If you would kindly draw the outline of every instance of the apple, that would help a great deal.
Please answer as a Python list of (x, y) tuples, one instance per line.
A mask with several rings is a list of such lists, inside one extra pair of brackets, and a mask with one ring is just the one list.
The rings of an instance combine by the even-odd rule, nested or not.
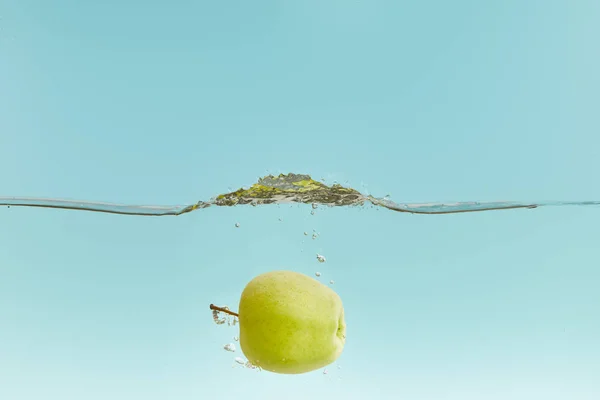
[(247, 284), (241, 296), (239, 306), (240, 344), (243, 353), (251, 363), (264, 370), (282, 374), (301, 374), (325, 367), (335, 361), (344, 350), (346, 327), (342, 302), (339, 296), (329, 287), (306, 275), (291, 271), (274, 271), (258, 275)]

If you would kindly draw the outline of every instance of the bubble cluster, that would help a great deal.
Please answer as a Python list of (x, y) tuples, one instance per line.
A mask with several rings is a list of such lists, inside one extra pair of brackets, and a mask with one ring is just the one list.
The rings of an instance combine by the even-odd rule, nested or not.
[(261, 368), (255, 365), (249, 361), (247, 361), (244, 366), (247, 368), (252, 369), (256, 369), (260, 371), (261, 369)]
[[(219, 310), (212, 310), (213, 321), (218, 325), (222, 325), (226, 323), (227, 323), (228, 326), (236, 326), (239, 321), (236, 317), (225, 313), (225, 315), (221, 315)], [(222, 307), (225, 311), (230, 309), (226, 306)]]
[(261, 371), (262, 369), (258, 366), (254, 364), (250, 361), (246, 361), (242, 358), (241, 357), (237, 357), (234, 359), (235, 363), (236, 363), (244, 367), (249, 369)]
[[(213, 310), (212, 312), (214, 321), (217, 325), (221, 325), (226, 323), (228, 319), (225, 315), (225, 317), (221, 316), (220, 315), (218, 310)], [(226, 307), (224, 307), (224, 309), (229, 309)]]

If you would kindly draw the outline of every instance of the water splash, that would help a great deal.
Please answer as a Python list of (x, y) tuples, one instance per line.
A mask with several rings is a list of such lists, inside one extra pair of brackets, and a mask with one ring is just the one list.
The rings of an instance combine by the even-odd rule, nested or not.
[(445, 214), (516, 209), (530, 209), (545, 206), (599, 206), (600, 201), (563, 201), (528, 203), (509, 201), (486, 202), (420, 203), (406, 204), (396, 203), (386, 198), (377, 198), (370, 195), (364, 195), (354, 189), (335, 184), (329, 186), (314, 180), (308, 175), (290, 173), (277, 176), (269, 175), (260, 179), (257, 183), (246, 189), (242, 188), (232, 192), (220, 195), (208, 201), (199, 201), (195, 204), (174, 206), (146, 205), (128, 205), (100, 202), (80, 201), (46, 198), (18, 197), (0, 197), (0, 206), (37, 207), (86, 211), (127, 215), (150, 216), (176, 216), (213, 206), (228, 207), (248, 204), (254, 206), (269, 204), (303, 203), (312, 205), (313, 211), (320, 205), (335, 207), (342, 206), (361, 206), (367, 203), (393, 211), (417, 214)]

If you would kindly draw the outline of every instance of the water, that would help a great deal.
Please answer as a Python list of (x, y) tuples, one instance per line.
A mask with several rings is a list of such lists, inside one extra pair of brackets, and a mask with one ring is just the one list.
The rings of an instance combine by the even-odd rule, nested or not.
[[(248, 189), (241, 188), (233, 192), (219, 195), (209, 201), (199, 201), (195, 204), (175, 206), (139, 205), (126, 205), (86, 201), (78, 201), (58, 199), (22, 197), (0, 197), (0, 206), (41, 207), (141, 216), (177, 216), (213, 206), (224, 207), (247, 205), (251, 206), (296, 203), (312, 204), (313, 210), (320, 206), (340, 207), (349, 206), (363, 206), (366, 202), (392, 211), (416, 214), (454, 214), (458, 213), (537, 208), (545, 206), (599, 206), (600, 201), (558, 201), (524, 202), (511, 201), (479, 202), (474, 201), (464, 202), (440, 203), (436, 202), (407, 204), (397, 203), (387, 198), (377, 198), (370, 195), (364, 195), (354, 189), (335, 184), (328, 186), (312, 179), (309, 175), (289, 173), (276, 176), (270, 175), (262, 178)], [(318, 235), (313, 232), (313, 240)]]
[[(600, 10), (597, 1), (555, 2), (497, 1), (185, 1), (181, 2), (0, 0), (0, 197), (0, 232), (0, 400), (328, 399), (600, 400), (600, 245), (600, 121), (598, 117)], [(347, 341), (341, 358), (324, 368), (300, 376), (279, 376), (254, 367), (243, 353), (238, 318), (240, 294), (252, 277), (279, 268), (304, 273), (340, 295), (347, 318)]]

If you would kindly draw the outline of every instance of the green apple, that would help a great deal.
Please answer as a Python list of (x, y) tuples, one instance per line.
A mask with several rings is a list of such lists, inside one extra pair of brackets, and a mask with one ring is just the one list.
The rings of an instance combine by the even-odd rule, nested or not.
[(264, 370), (284, 374), (299, 374), (309, 372), (327, 366), (336, 360), (344, 349), (346, 327), (344, 317), (344, 311), (341, 299), (332, 289), (309, 276), (291, 271), (275, 271), (259, 275), (249, 282), (242, 293), (239, 306), (240, 344), (243, 352), (250, 362)]

